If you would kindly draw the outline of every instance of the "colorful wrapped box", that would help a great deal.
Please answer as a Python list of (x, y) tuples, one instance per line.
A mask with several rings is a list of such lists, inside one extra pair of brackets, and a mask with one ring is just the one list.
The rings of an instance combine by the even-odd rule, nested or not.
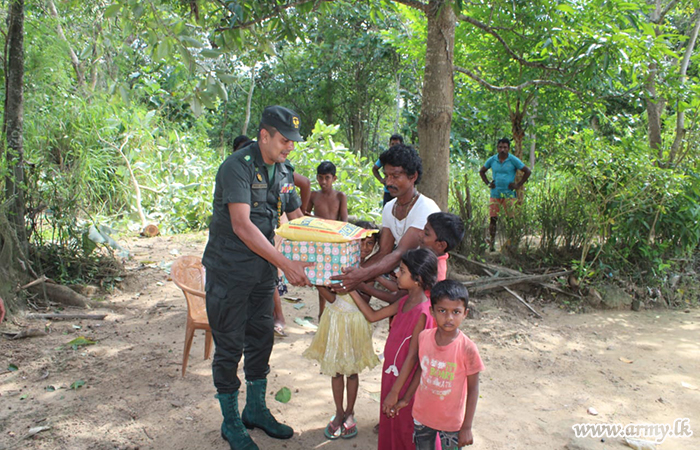
[(327, 285), (331, 283), (331, 277), (342, 273), (342, 268), (351, 267), (359, 267), (360, 259), (360, 241), (358, 240), (342, 243), (315, 242), (309, 241), (294, 241), (282, 239), (280, 249), (284, 256), (294, 261), (314, 262), (316, 266), (306, 267), (306, 274), (313, 285)]

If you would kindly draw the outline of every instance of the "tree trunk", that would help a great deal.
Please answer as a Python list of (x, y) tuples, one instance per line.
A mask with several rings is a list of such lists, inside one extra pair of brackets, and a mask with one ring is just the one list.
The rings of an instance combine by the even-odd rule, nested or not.
[(510, 111), (511, 125), (513, 141), (513, 145), (511, 147), (511, 152), (522, 161), (523, 147), (522, 149), (525, 133), (523, 125), (524, 115), (524, 107), (521, 112), (521, 103), (519, 99), (516, 103), (516, 108), (514, 111)]
[(395, 108), (394, 129), (394, 133), (398, 133), (400, 129), (401, 107), (402, 102), (401, 91), (401, 77), (400, 73), (396, 72), (395, 77), (396, 87)]
[(22, 251), (27, 254), (28, 247), (25, 223), (23, 131), (23, 91), (24, 55), (23, 44), (24, 0), (11, 0), (9, 6), (8, 24), (5, 59), (6, 63), (5, 94), (4, 114), (2, 129), (2, 144), (7, 165), (8, 171), (5, 181), (5, 196), (10, 201), (8, 218), (13, 227)]
[(420, 152), (423, 162), (423, 178), (419, 188), (425, 195), (433, 199), (442, 210), (447, 210), (448, 202), (450, 137), (451, 123), (454, 105), (454, 87), (453, 66), (456, 17), (449, 1), (441, 0), (431, 0), (428, 5), (427, 18), (427, 35), (425, 73), (423, 81), (422, 102), (418, 125)]
[(98, 74), (99, 70), (100, 60), (98, 52), (98, 41), (102, 32), (102, 28), (101, 23), (95, 21), (95, 27), (93, 39), (92, 52), (92, 59), (90, 67), (90, 78), (89, 87), (90, 91), (94, 92), (96, 85), (98, 81)]
[(128, 157), (124, 154), (124, 149), (130, 139), (130, 135), (127, 134), (119, 148), (118, 146), (118, 151), (121, 156), (125, 162), (128, 171), (133, 185), (134, 189), (137, 211), (142, 224), (142, 229), (145, 229), (148, 225), (142, 205), (142, 200), (141, 189), (137, 179), (136, 178)]
[[(676, 132), (674, 141), (672, 145), (668, 160), (668, 164), (670, 165), (674, 164), (680, 148), (686, 134), (684, 108), (679, 105), (677, 107), (676, 128)], [(700, 27), (700, 15), (698, 15), (690, 35), (689, 39), (680, 68), (680, 83), (681, 87), (680, 91), (683, 92), (686, 79), (687, 70), (689, 65), (691, 56), (694, 48)]]
[(351, 130), (349, 142), (349, 149), (355, 153), (360, 155), (362, 144), (361, 146), (362, 141), (363, 127), (361, 114), (360, 110), (354, 107), (351, 107), (350, 118), (350, 126)]
[(64, 34), (56, 8), (54, 4), (53, 0), (48, 0), (47, 4), (49, 12), (52, 17), (56, 22), (58, 38), (64, 41), (67, 47), (71, 63), (76, 73), (78, 86), (81, 90), (85, 85), (85, 78), (81, 64), (76, 54)]
[(535, 123), (535, 118), (537, 111), (537, 99), (535, 98), (532, 103), (531, 112), (528, 117), (529, 125), (530, 148), (529, 157), (529, 168), (534, 171), (535, 165), (536, 140)]
[(255, 85), (255, 65), (253, 65), (251, 69), (251, 83), (247, 98), (246, 107), (246, 112), (245, 121), (242, 129), (241, 134), (246, 135), (248, 126), (250, 121), (251, 111), (252, 97)]
[(648, 136), (650, 148), (656, 151), (659, 162), (663, 161), (663, 153), (661, 135), (661, 112), (664, 108), (665, 102), (663, 98), (658, 98), (655, 85), (658, 68), (656, 63), (649, 63), (649, 73), (646, 82), (646, 105), (648, 120)]
[[(648, 120), (648, 135), (649, 145), (651, 149), (657, 152), (658, 163), (662, 164), (663, 159), (661, 116), (665, 106), (665, 99), (662, 97), (657, 97), (656, 84), (656, 79), (658, 71), (658, 66), (656, 62), (649, 62), (648, 73), (645, 85), (646, 91), (646, 96), (645, 100)], [(660, 33), (659, 25), (663, 19), (661, 0), (654, 0), (655, 9), (651, 12), (649, 19), (654, 26), (655, 35), (658, 37)]]

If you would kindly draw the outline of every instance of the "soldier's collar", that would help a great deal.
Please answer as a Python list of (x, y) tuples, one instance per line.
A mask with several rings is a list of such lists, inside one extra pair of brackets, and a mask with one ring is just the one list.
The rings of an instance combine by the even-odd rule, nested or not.
[[(248, 146), (254, 154), (255, 162), (256, 166), (263, 167), (266, 165), (263, 159), (262, 154), (257, 142)], [(286, 175), (289, 171), (285, 163), (274, 163), (276, 169), (276, 173), (278, 172), (282, 174)]]
[(261, 151), (257, 142), (256, 142), (250, 146), (251, 150), (254, 154), (255, 162), (256, 166), (257, 166), (261, 167), (265, 165), (262, 155)]

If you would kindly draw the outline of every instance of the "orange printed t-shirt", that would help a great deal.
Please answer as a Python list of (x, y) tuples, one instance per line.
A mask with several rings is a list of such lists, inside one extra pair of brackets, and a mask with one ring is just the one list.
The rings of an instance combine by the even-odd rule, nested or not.
[(412, 413), (415, 420), (420, 423), (436, 430), (454, 432), (459, 431), (463, 422), (466, 408), (467, 390), (467, 377), (484, 370), (484, 366), (475, 344), (460, 330), (459, 336), (452, 342), (445, 346), (438, 346), (435, 340), (436, 328), (421, 331), (419, 338), (419, 361), (421, 369), (421, 375), (420, 384), (416, 392)]
[(437, 257), (437, 282), (442, 281), (446, 279), (447, 269), (447, 260), (450, 254), (446, 253), (443, 255)]

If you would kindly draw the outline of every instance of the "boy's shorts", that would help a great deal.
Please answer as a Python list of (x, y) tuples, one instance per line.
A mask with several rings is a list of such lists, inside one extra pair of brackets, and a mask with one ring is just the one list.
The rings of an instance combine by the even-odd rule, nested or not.
[(452, 432), (436, 430), (419, 423), (414, 418), (414, 427), (413, 440), (417, 450), (434, 450), (436, 447), (436, 436), (439, 436), (443, 450), (460, 450), (459, 444), (459, 432)]
[(489, 217), (497, 217), (499, 214), (501, 208), (503, 208), (505, 212), (508, 217), (513, 217), (514, 209), (514, 204), (517, 199), (515, 198), (495, 198), (491, 197), (489, 207)]

